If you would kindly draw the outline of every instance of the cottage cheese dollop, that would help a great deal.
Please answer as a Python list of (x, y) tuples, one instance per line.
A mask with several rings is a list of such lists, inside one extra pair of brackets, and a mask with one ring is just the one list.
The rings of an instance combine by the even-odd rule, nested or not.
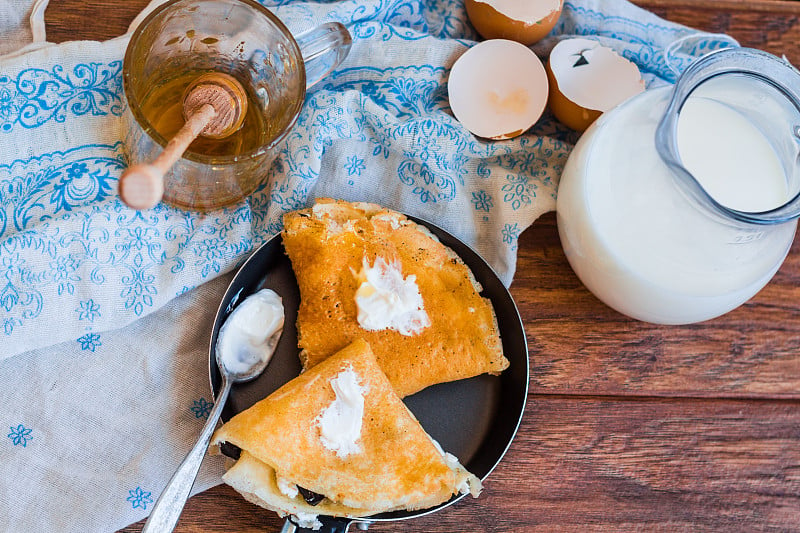
[(225, 321), (218, 336), (217, 349), (224, 367), (232, 373), (244, 373), (258, 361), (270, 357), (276, 346), (284, 325), (284, 310), (281, 297), (270, 289), (262, 289), (248, 297), (234, 309)]
[(322, 413), (318, 419), (320, 431), (320, 438), (324, 446), (343, 458), (361, 451), (358, 441), (361, 435), (364, 412), (364, 396), (366, 389), (359, 384), (358, 375), (349, 367), (342, 371), (330, 382), (336, 396), (334, 400)]
[(299, 511), (291, 515), (293, 518), (296, 525), (302, 528), (309, 529), (316, 531), (322, 528), (322, 523), (317, 519), (318, 515), (317, 514), (302, 512)]
[(416, 335), (430, 325), (430, 320), (424, 308), (424, 303), (417, 284), (415, 275), (403, 276), (398, 262), (388, 262), (381, 257), (377, 257), (372, 267), (364, 257), (361, 271), (356, 275), (360, 283), (355, 296), (358, 311), (357, 318), (360, 327), (372, 331), (390, 329), (395, 330), (406, 336)]
[(280, 476), (276, 476), (276, 482), (277, 486), (281, 493), (285, 495), (290, 498), (296, 498), (299, 494), (299, 490), (296, 484)]

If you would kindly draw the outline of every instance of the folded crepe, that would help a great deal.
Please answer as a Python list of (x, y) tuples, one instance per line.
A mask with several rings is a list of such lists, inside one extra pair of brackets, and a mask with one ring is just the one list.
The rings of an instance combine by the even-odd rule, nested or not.
[[(268, 397), (234, 417), (214, 433), (211, 444), (230, 443), (242, 450), (240, 457), (222, 479), (250, 501), (284, 515), (299, 517), (303, 525), (313, 524), (317, 515), (361, 517), (392, 510), (428, 508), (448, 500), (455, 494), (471, 492), (476, 498), (481, 488), (480, 481), (461, 466), (455, 457), (444, 452), (424, 430), (396, 393), (376, 362), (368, 344), (359, 338), (338, 353), (287, 383)], [(322, 499), (315, 506), (308, 501)]]
[(466, 378), (485, 373), (498, 374), (510, 364), (503, 355), (495, 313), (490, 301), (480, 296), (481, 287), (469, 269), (454, 251), (444, 245), (426, 228), (393, 211), (374, 204), (319, 199), (313, 207), (284, 215), (283, 243), (297, 279), (301, 297), (297, 321), (300, 356), (304, 368), (310, 368), (359, 337), (369, 342), (381, 367), (401, 398), (434, 384)]

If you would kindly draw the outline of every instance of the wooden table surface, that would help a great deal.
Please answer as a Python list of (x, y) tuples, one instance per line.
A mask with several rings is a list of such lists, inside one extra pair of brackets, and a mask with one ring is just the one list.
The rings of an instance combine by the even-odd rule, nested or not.
[[(539, 220), (521, 236), (517, 273), (511, 289), (525, 322), (531, 361), (531, 380), (527, 407), (519, 434), (478, 500), (466, 499), (442, 512), (402, 523), (374, 524), (370, 531), (447, 532), (490, 532), (576, 530), (640, 531), (761, 530), (800, 531), (800, 244), (796, 244), (773, 281), (747, 304), (720, 318), (693, 326), (656, 326), (630, 320), (604, 306), (583, 287), (568, 265), (560, 245), (553, 214)], [(707, 31), (728, 33), (744, 45), (767, 50), (800, 65), (800, 2), (765, 0), (638, 0), (639, 4), (665, 18)], [(149, 0), (60, 0), (51, 2), (46, 14), (48, 40), (105, 39), (121, 34)], [(278, 531), (282, 522), (274, 514), (247, 503), (226, 486), (220, 486), (191, 498), (177, 527), (178, 532), (235, 532)], [(140, 532), (141, 522), (122, 531)]]

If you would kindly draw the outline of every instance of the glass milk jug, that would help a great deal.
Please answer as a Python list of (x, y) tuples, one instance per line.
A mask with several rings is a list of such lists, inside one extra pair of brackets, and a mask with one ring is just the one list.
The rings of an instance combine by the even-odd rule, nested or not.
[(711, 319), (740, 306), (767, 284), (784, 260), (794, 238), (800, 206), (798, 162), (800, 155), (800, 73), (784, 60), (754, 49), (732, 48), (711, 53), (694, 62), (681, 76), (675, 86), (645, 91), (601, 116), (581, 137), (566, 163), (558, 190), (557, 219), (560, 238), (570, 264), (585, 286), (610, 307), (635, 319), (662, 324), (686, 324)]

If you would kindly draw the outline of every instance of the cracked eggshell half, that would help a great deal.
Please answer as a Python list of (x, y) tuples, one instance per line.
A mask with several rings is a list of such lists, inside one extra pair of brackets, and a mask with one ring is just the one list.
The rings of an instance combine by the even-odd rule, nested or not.
[(547, 103), (548, 91), (547, 76), (542, 62), (531, 49), (515, 41), (496, 39), (481, 42), (468, 50), (457, 59), (451, 70), (448, 82), (448, 92), (450, 107), (456, 119), (476, 136), (495, 140), (510, 139), (523, 133), (533, 126), (541, 116)]
[(552, 49), (546, 69), (550, 86), (549, 105), (554, 116), (563, 124), (578, 131), (583, 131), (602, 114), (631, 97), (644, 91), (645, 85), (637, 66), (611, 49), (589, 39), (575, 38), (561, 41)]
[(561, 14), (563, 7), (563, 0), (465, 0), (465, 6), (469, 20), (481, 36), (486, 39), (495, 39), (500, 38), (512, 40), (528, 45), (536, 43), (548, 34), (556, 24)]

